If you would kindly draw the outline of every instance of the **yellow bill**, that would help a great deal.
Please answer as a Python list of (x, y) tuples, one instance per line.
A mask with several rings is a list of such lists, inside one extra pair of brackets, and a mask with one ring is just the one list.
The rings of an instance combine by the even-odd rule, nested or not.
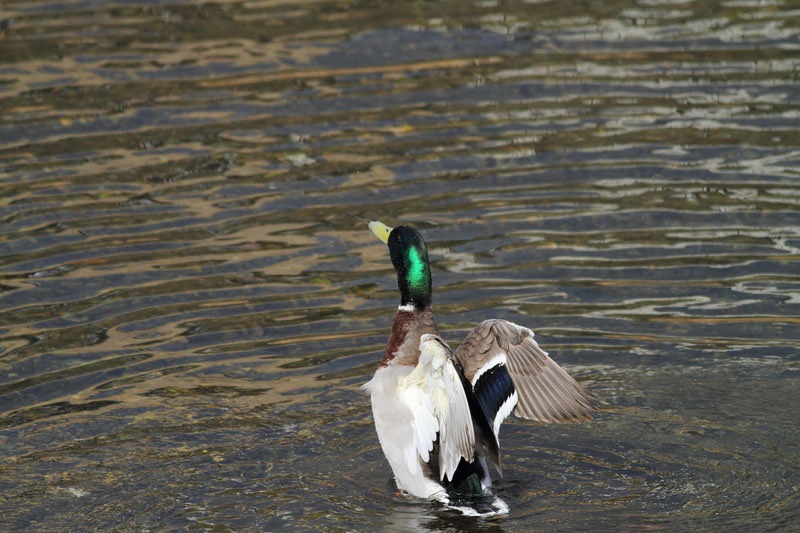
[(381, 222), (377, 221), (373, 221), (369, 223), (369, 228), (375, 236), (379, 239), (384, 243), (387, 243), (390, 234), (393, 228), (387, 226)]

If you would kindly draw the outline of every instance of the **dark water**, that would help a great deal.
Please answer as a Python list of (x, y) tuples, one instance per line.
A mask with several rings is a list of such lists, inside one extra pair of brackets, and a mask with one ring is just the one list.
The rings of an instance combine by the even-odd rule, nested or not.
[[(800, 8), (789, 1), (489, 2), (94, 2), (4, 1), (0, 14), (0, 531), (474, 530), (543, 531), (789, 531), (800, 522)], [(595, 422), (574, 426), (544, 426), (511, 419), (501, 431), (506, 477), (497, 487), (512, 512), (499, 519), (465, 519), (395, 495), (360, 385), (369, 379), (385, 343), (398, 296), (386, 250), (365, 228), (371, 219), (416, 225), (427, 238), (433, 264), (435, 307), (447, 336), (454, 341), (481, 318), (502, 317), (534, 328), (541, 345), (605, 402)]]

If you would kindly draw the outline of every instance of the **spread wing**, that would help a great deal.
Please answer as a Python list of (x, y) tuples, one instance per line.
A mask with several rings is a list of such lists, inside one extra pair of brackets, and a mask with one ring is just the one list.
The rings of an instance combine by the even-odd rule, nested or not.
[(473, 393), (494, 433), (496, 440), (500, 425), (513, 410), (520, 417), (545, 422), (579, 422), (591, 419), (591, 413), (596, 410), (593, 406), (591, 394), (570, 376), (537, 345), (531, 330), (507, 321), (495, 319), (484, 321), (471, 331), (454, 354), (463, 368), (464, 376), (472, 385)]
[[(417, 404), (415, 418), (423, 419), (434, 418), (439, 442), (439, 463), (440, 479), (452, 479), (462, 457), (468, 462), (473, 460), (475, 439), (469, 406), (459, 373), (454, 365), (450, 349), (437, 335), (426, 334), (421, 337), (419, 362), (413, 371), (404, 379), (403, 388), (406, 393), (423, 396), (424, 401)], [(431, 428), (431, 423), (419, 424), (417, 439), (417, 451), (424, 462), (428, 461), (428, 451), (432, 449), (433, 443), (436, 437), (427, 431), (421, 431), (422, 427)]]

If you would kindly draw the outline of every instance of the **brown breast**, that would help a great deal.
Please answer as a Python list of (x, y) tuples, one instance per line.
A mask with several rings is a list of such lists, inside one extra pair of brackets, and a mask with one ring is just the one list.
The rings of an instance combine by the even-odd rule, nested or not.
[(381, 362), (383, 366), (394, 364), (416, 365), (419, 358), (419, 343), (421, 335), (428, 333), (439, 334), (432, 310), (428, 308), (421, 310), (416, 309), (410, 310), (399, 308), (396, 315), (384, 356)]

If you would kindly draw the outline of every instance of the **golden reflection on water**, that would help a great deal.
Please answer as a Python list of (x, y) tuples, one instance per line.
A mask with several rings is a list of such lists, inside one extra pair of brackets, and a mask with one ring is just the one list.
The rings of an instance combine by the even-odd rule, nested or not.
[[(798, 147), (795, 48), (797, 16), (785, 3), (585, 4), (570, 3), (278, 4), (271, 2), (90, 6), (7, 1), (0, 22), (0, 253), (0, 528), (275, 530), (281, 528), (558, 529), (779, 529), (795, 523), (797, 370)], [(502, 317), (531, 326), (544, 346), (607, 403), (596, 422), (573, 428), (538, 426), (511, 421), (503, 429), (507, 478), (498, 485), (513, 514), (500, 522), (468, 522), (395, 496), (359, 385), (368, 379), (383, 349), (398, 296), (387, 253), (365, 230), (369, 219), (415, 224), (430, 243), (437, 314), (449, 340), (483, 318)]]

